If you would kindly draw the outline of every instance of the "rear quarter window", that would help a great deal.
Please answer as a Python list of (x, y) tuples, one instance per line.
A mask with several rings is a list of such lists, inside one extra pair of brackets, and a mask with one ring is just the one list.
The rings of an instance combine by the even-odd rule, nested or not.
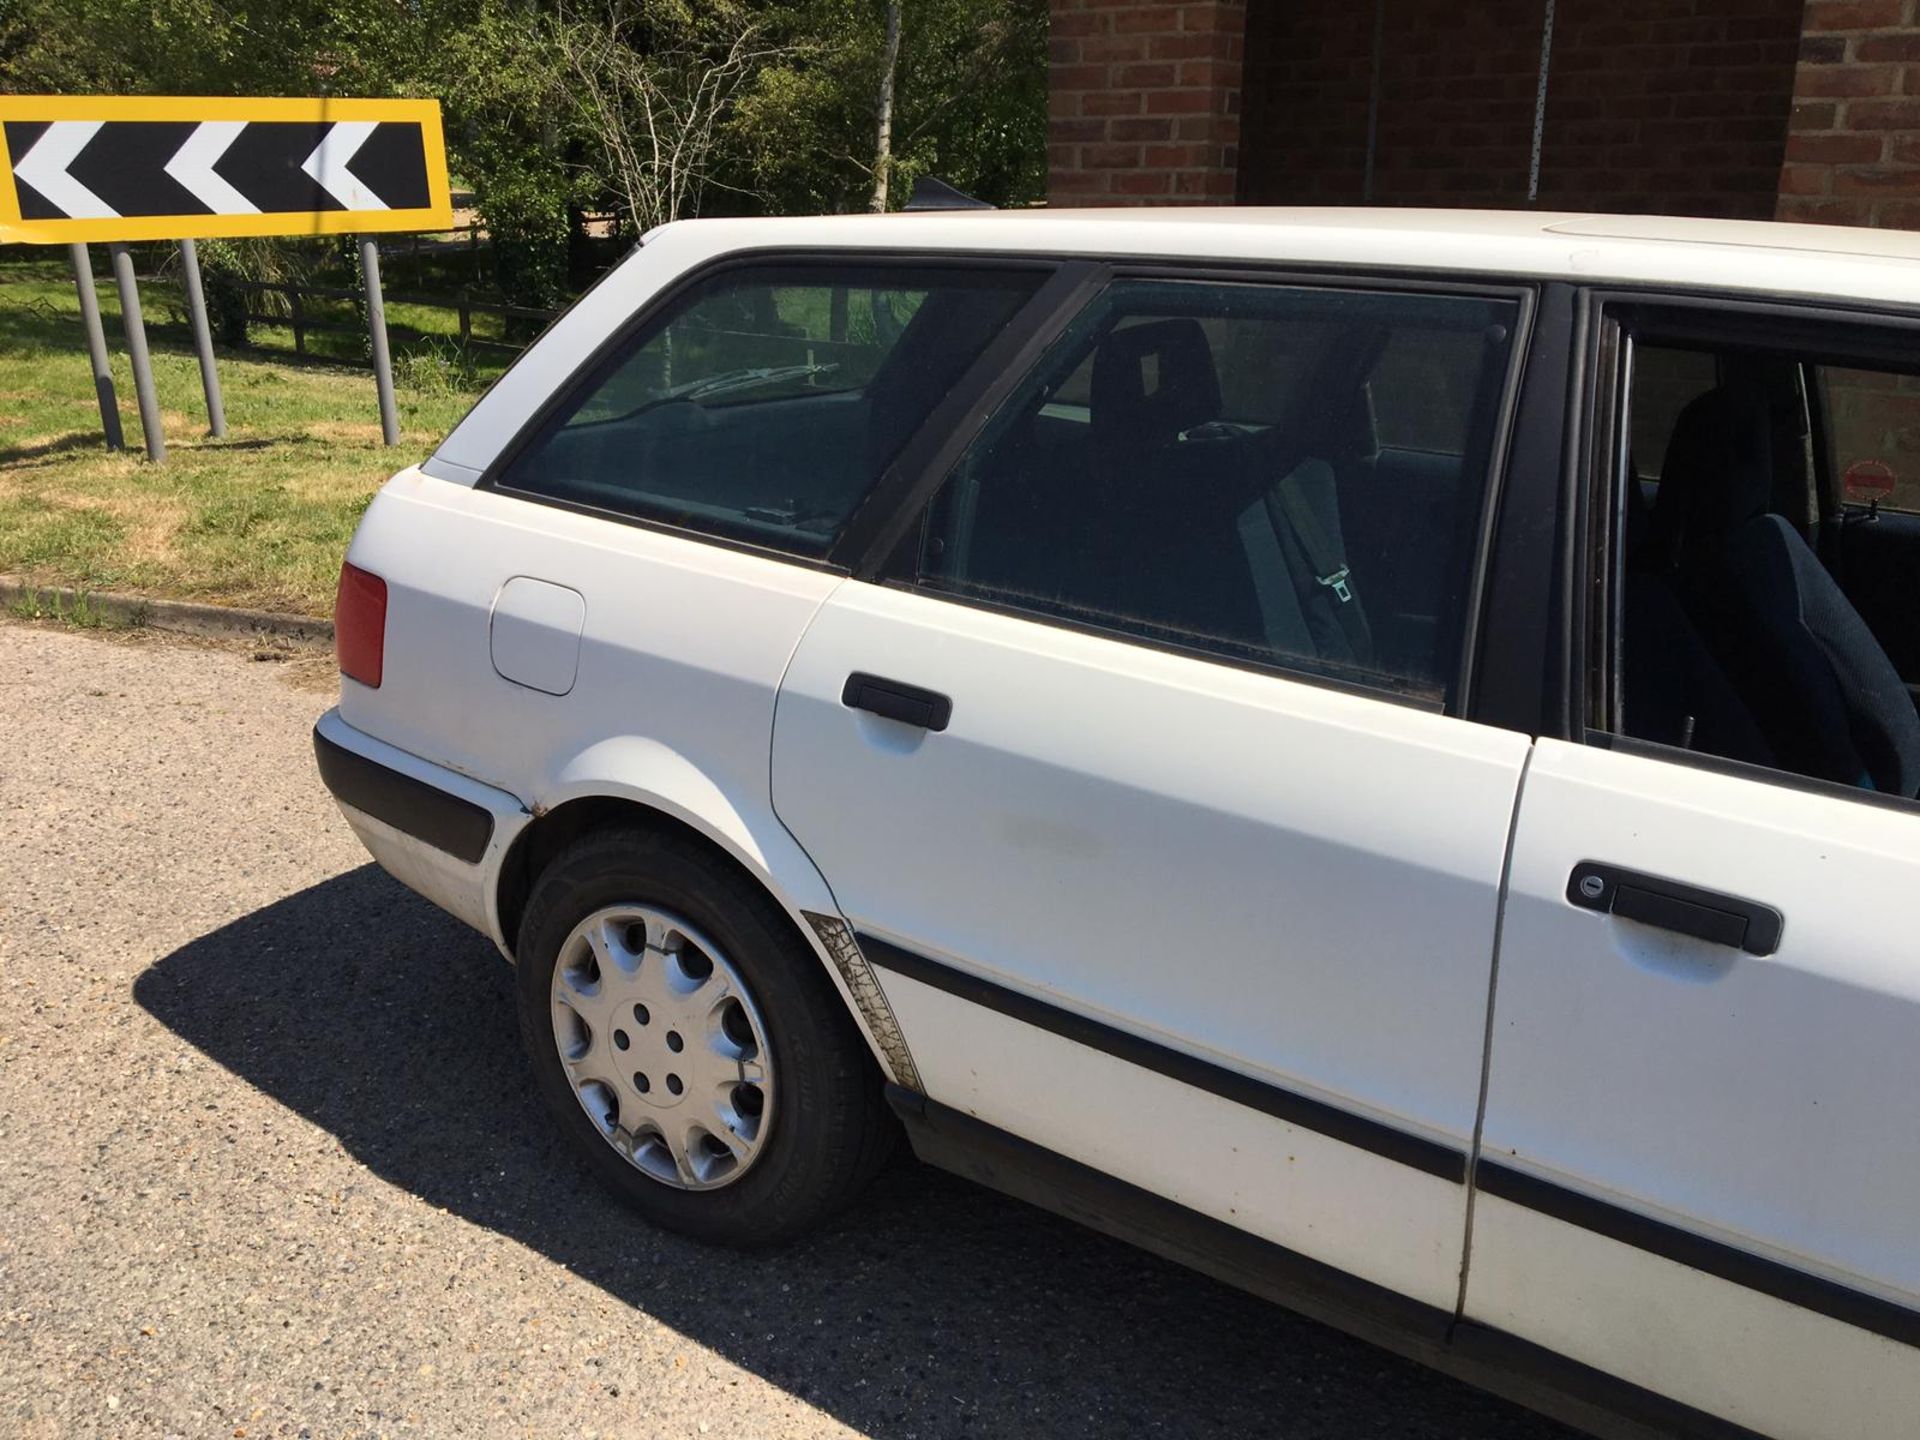
[(696, 282), (634, 329), (573, 385), (491, 481), (500, 489), (818, 558), (825, 555), (858, 502), (963, 371), (1039, 286), (1045, 271), (852, 263), (734, 266)]

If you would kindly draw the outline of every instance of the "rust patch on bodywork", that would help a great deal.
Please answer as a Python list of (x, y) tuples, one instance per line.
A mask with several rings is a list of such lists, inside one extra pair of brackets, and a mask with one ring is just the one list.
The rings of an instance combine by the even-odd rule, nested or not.
[(918, 1073), (894, 1013), (872, 969), (849, 926), (840, 918), (802, 911), (821, 940), (852, 995), (896, 1083), (917, 1092), (921, 1089)]

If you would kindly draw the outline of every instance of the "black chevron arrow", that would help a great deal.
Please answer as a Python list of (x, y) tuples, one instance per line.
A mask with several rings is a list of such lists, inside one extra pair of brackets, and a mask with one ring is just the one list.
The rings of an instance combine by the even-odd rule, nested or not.
[(207, 207), (165, 173), (165, 165), (198, 127), (182, 121), (106, 125), (67, 167), (67, 173), (121, 215), (192, 214), (207, 212)]

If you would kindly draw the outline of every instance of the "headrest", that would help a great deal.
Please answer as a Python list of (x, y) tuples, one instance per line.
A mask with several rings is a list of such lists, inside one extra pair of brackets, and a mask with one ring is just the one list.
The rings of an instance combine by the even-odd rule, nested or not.
[(1090, 420), (1097, 434), (1129, 444), (1158, 445), (1169, 443), (1191, 428), (1220, 417), (1221, 393), (1210, 345), (1198, 320), (1183, 317), (1134, 324), (1108, 333), (1095, 352), (1090, 389)]
[(1725, 384), (1696, 397), (1682, 410), (1668, 443), (1655, 511), (1664, 542), (1683, 548), (1711, 540), (1770, 510), (1774, 480), (1770, 411), (1762, 391), (1752, 384)]

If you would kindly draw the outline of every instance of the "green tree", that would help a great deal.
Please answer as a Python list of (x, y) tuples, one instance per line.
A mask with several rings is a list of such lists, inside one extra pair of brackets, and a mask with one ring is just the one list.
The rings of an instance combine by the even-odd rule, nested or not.
[[(506, 299), (543, 308), (565, 299), (570, 214), (615, 207), (640, 228), (685, 214), (846, 211), (902, 202), (918, 174), (934, 173), (995, 204), (1025, 204), (1043, 191), (1047, 0), (250, 0), (0, 0), (0, 90), (18, 93), (431, 95), (443, 100), (451, 168), (471, 189), (492, 242), (495, 278)], [(255, 245), (223, 251), (235, 266), (273, 259)], [(896, 15), (897, 55), (888, 65), (889, 10)]]
[(765, 68), (740, 99), (731, 128), (740, 188), (758, 192), (770, 208), (784, 213), (865, 209), (877, 190), (876, 168), (886, 165), (888, 204), (902, 203), (918, 175), (934, 173), (982, 199), (1001, 205), (1029, 203), (1044, 194), (1047, 6), (1044, 0), (901, 0), (888, 160), (877, 162), (878, 111), (886, 65), (888, 0), (803, 0), (785, 11), (790, 57)]
[(589, 0), (556, 22), (553, 41), (564, 58), (570, 115), (592, 158), (584, 168), (596, 183), (614, 196), (624, 218), (640, 230), (696, 213), (708, 190), (725, 184), (714, 171), (735, 97), (762, 70), (785, 55), (761, 10), (740, 0), (709, 0), (695, 7), (684, 0)]
[(582, 199), (583, 181), (567, 160), (577, 147), (571, 125), (563, 57), (553, 43), (549, 17), (537, 6), (512, 0), (477, 0), (444, 29), (442, 40), (420, 66), (429, 91), (442, 96), (451, 162), (470, 187), (489, 235), (496, 283), (509, 303), (548, 308), (562, 302), (568, 289), (567, 249), (570, 209)]
[(420, 9), (379, 0), (275, 0), (253, 11), (236, 9), (218, 0), (8, 0), (0, 27), (0, 88), (12, 93), (286, 95), (319, 93), (392, 94), (408, 53), (419, 51), (418, 37), (407, 43), (406, 31), (419, 29)]

